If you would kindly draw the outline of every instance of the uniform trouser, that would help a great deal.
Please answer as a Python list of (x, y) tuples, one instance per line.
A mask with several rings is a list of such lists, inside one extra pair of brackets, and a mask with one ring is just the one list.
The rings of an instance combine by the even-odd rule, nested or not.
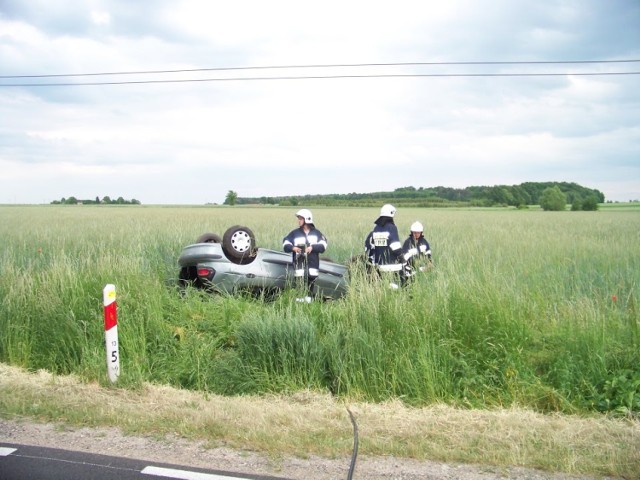
[(395, 283), (402, 285), (406, 284), (407, 278), (405, 272), (404, 266), (401, 264), (389, 264), (387, 265), (379, 265), (377, 270), (381, 278), (386, 279), (390, 279)]
[(306, 292), (311, 296), (315, 295), (315, 283), (319, 273), (317, 268), (309, 268), (307, 255), (302, 254), (298, 254), (295, 259), (294, 272), (296, 283), (296, 287)]

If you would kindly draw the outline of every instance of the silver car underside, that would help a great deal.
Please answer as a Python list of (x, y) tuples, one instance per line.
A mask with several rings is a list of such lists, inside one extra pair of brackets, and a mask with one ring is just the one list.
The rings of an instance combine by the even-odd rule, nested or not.
[[(264, 248), (256, 248), (252, 255), (240, 262), (236, 259), (231, 259), (226, 255), (222, 243), (197, 243), (184, 248), (178, 260), (180, 268), (180, 280), (182, 284), (190, 284), (199, 287), (212, 289), (216, 291), (232, 293), (239, 290), (262, 291), (277, 291), (294, 286), (294, 273), (291, 254)], [(315, 292), (317, 296), (327, 299), (337, 299), (346, 294), (348, 281), (347, 266), (325, 260), (321, 257), (318, 277), (315, 283)]]

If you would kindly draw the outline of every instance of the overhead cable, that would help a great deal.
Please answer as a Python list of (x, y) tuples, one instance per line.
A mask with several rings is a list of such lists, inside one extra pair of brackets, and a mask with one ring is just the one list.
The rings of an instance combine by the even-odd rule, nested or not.
[(21, 78), (42, 78), (65, 77), (98, 76), (129, 75), (183, 73), (190, 73), (212, 71), (228, 71), (282, 69), (334, 68), (390, 67), (403, 66), (469, 66), (492, 65), (546, 65), (569, 64), (604, 64), (639, 63), (640, 59), (621, 59), (619, 60), (579, 60), (545, 61), (470, 61), (448, 62), (409, 62), (375, 63), (337, 64), (278, 65), (266, 66), (222, 67), (184, 69), (105, 72), (83, 73), (48, 74), (14, 75), (0, 75), (0, 78), (10, 79)]
[(124, 81), (79, 82), (39, 83), (20, 83), (4, 84), (0, 83), (0, 87), (41, 87), (74, 86), (120, 85), (143, 84), (183, 83), (198, 82), (219, 82), (240, 81), (297, 80), (338, 79), (373, 78), (398, 78), (421, 77), (547, 77), (570, 76), (609, 76), (632, 75), (640, 75), (640, 70), (630, 72), (575, 72), (553, 73), (480, 73), (438, 74), (376, 74), (354, 75), (329, 75), (307, 76), (285, 76), (263, 77), (235, 77), (195, 79), (197, 78), (181, 79)]
[[(640, 63), (638, 59), (622, 59), (618, 60), (576, 60), (554, 61), (491, 61), (451, 62), (409, 62), (385, 63), (283, 65), (263, 66), (203, 68), (191, 69), (158, 70), (63, 74), (15, 75), (0, 75), (0, 87), (52, 87), (75, 86), (120, 85), (176, 83), (211, 82), (264, 81), (350, 79), (375, 78), (422, 78), (489, 77), (548, 77), (571, 76), (610, 76), (639, 75), (640, 71), (621, 71), (609, 72), (605, 71), (569, 72), (535, 72), (461, 73), (383, 73), (296, 75), (243, 76), (226, 77), (222, 76), (209, 78), (164, 78), (132, 80), (107, 80), (73, 82), (69, 80), (56, 82), (43, 82), (38, 80), (53, 78), (61, 79), (66, 78), (133, 75), (160, 75), (205, 72), (251, 71), (308, 69), (328, 69), (345, 68), (358, 69), (365, 68), (435, 66), (468, 66), (543, 65), (610, 64), (623, 64)], [(1, 81), (32, 79), (30, 83), (21, 82), (7, 83)]]

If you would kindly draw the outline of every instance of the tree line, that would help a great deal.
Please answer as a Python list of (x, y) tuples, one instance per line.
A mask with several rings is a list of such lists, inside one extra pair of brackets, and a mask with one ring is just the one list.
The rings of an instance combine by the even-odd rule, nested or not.
[(55, 200), (50, 203), (59, 205), (62, 204), (67, 205), (90, 204), (100, 204), (123, 205), (141, 205), (140, 201), (135, 199), (127, 200), (122, 197), (118, 197), (117, 199), (112, 199), (108, 196), (104, 196), (101, 200), (97, 195), (94, 199), (78, 199), (73, 196), (66, 198), (64, 197), (59, 200)]
[[(546, 209), (556, 209), (562, 199), (564, 210), (569, 203), (572, 210), (596, 210), (598, 203), (604, 203), (605, 199), (603, 192), (568, 182), (526, 182), (518, 185), (472, 186), (464, 188), (454, 188), (441, 186), (433, 187), (403, 187), (390, 191), (363, 193), (333, 194), (261, 197), (241, 197), (234, 191), (228, 191), (224, 204), (229, 205), (247, 205), (251, 204), (304, 206), (378, 206), (382, 203), (392, 203), (397, 206), (412, 207), (448, 207), (470, 206), (481, 207), (508, 206), (523, 208), (529, 205), (540, 205)], [(554, 208), (546, 208), (551, 203)], [(550, 196), (554, 201), (549, 203)]]

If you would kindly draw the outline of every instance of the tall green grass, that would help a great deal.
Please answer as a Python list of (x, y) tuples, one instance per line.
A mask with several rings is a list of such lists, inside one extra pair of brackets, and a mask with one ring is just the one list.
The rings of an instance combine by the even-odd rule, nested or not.
[[(339, 301), (299, 305), (292, 301), (296, 292), (286, 292), (273, 302), (176, 288), (177, 258), (182, 248), (206, 231), (222, 234), (230, 225), (249, 225), (261, 247), (280, 249), (283, 236), (296, 225), (293, 209), (244, 207), (0, 206), (0, 361), (36, 370), (42, 368), (58, 373), (78, 373), (88, 380), (106, 381), (101, 292), (107, 283), (116, 284), (122, 373), (118, 383), (134, 387), (146, 380), (230, 395), (315, 389), (354, 399), (382, 401), (396, 397), (413, 406), (437, 402), (476, 407), (519, 405), (543, 411), (613, 411), (629, 414), (640, 412), (640, 322), (637, 306), (640, 277), (640, 210), (587, 212), (555, 212), (503, 210), (402, 209), (395, 219), (403, 237), (414, 220), (424, 222), (436, 265), (400, 291), (392, 291), (381, 281), (372, 282), (363, 271), (352, 271), (349, 295)], [(373, 224), (378, 209), (315, 208), (316, 225), (329, 239), (328, 257), (344, 263), (363, 250), (363, 240)]]

